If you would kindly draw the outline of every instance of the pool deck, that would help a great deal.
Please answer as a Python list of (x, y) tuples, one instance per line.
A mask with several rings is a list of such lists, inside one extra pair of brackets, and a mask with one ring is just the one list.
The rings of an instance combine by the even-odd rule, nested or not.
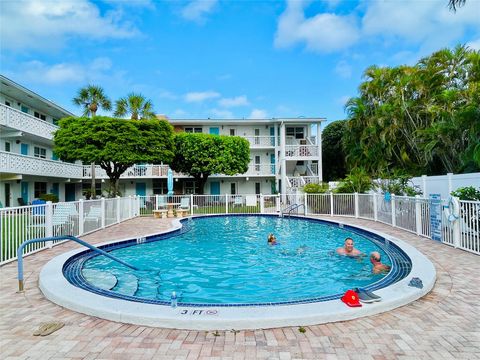
[[(0, 359), (248, 359), (455, 359), (480, 359), (480, 257), (382, 224), (364, 220), (333, 217), (337, 221), (365, 226), (389, 234), (414, 246), (426, 255), (434, 263), (437, 273), (437, 281), (432, 292), (415, 302), (389, 312), (355, 320), (305, 327), (305, 334), (296, 327), (249, 331), (222, 331), (214, 332), (177, 330), (130, 325), (104, 320), (67, 310), (46, 300), (38, 287), (38, 276), (43, 265), (55, 256), (79, 247), (72, 243), (62, 244), (50, 250), (42, 251), (25, 258), (25, 293), (17, 293), (16, 261), (0, 267)], [(171, 219), (136, 218), (83, 237), (88, 242), (97, 243), (115, 239), (140, 236), (169, 229)], [(44, 337), (31, 336), (42, 323), (61, 320), (66, 326), (52, 334)]]

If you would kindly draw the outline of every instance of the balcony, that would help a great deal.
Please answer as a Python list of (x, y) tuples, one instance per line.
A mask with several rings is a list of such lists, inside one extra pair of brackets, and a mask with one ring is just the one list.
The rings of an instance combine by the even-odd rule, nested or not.
[(1, 125), (18, 130), (27, 133), (45, 138), (49, 140), (53, 140), (53, 134), (58, 128), (57, 126), (24, 113), (18, 110), (2, 104), (0, 104), (0, 125)]
[(8, 173), (26, 175), (31, 175), (52, 177), (78, 179), (82, 178), (83, 165), (79, 165), (44, 159), (17, 154), (8, 152), (0, 151), (0, 168), (2, 173)]
[(247, 176), (274, 176), (275, 174), (275, 165), (273, 164), (257, 164), (255, 165), (249, 165), (249, 167), (246, 173), (240, 175)]
[(285, 148), (285, 155), (287, 159), (290, 158), (302, 159), (303, 158), (318, 158), (319, 154), (319, 149), (317, 145), (286, 145)]
[(250, 148), (271, 148), (275, 147), (275, 137), (273, 136), (241, 136), (250, 142)]

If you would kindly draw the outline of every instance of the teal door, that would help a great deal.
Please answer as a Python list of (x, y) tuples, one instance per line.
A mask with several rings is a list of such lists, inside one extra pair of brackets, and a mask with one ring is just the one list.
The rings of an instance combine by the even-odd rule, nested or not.
[(146, 183), (136, 183), (136, 195), (139, 196), (146, 196)]
[(210, 194), (213, 195), (220, 195), (220, 183), (217, 181), (215, 181), (210, 183)]
[(219, 128), (217, 127), (210, 127), (209, 132), (210, 134), (215, 135), (219, 135)]
[(53, 183), (52, 186), (51, 192), (57, 196), (58, 198), (59, 194), (59, 183)]
[(75, 184), (67, 183), (65, 185), (65, 201), (75, 201), (75, 195), (76, 191)]
[(270, 137), (271, 145), (274, 146), (275, 144), (275, 139), (274, 134), (275, 136), (274, 131), (274, 127), (270, 127)]
[(271, 154), (270, 156), (271, 168), (271, 174), (275, 174), (275, 154)]
[(21, 196), (24, 202), (24, 204), (27, 204), (29, 200), (29, 195), (28, 197), (29, 191), (29, 186), (28, 182), (21, 182)]
[(28, 153), (29, 145), (27, 144), (22, 143), (21, 146), (21, 154), (24, 155), (28, 155)]

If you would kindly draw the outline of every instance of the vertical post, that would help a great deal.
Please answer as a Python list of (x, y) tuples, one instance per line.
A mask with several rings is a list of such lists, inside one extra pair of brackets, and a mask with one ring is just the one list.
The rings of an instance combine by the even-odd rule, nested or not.
[(354, 194), (354, 203), (355, 218), (358, 218), (359, 216), (359, 195), (356, 191)]
[(84, 232), (84, 201), (85, 200), (81, 199), (79, 201), (79, 223), (78, 221), (79, 229), (79, 235), (82, 235)]
[(129, 218), (132, 218), (133, 216), (133, 200), (131, 195), (130, 194), (128, 204), (129, 210), (128, 208), (129, 214)]
[[(53, 220), (52, 222), (53, 216), (53, 205), (51, 201), (47, 201), (45, 209), (45, 233), (46, 237), (52, 237), (53, 235)], [(52, 248), (53, 244), (53, 242), (48, 240), (46, 244), (48, 248)]]
[(304, 214), (306, 217), (308, 213), (307, 208), (307, 193), (304, 193)]
[(225, 196), (225, 213), (228, 214), (228, 193), (226, 193)]
[(159, 199), (159, 195), (157, 193), (155, 196), (155, 210), (158, 210)]
[(374, 221), (378, 221), (378, 208), (377, 195), (375, 192), (373, 195), (373, 207), (374, 217)]
[(451, 196), (451, 192), (453, 191), (452, 183), (452, 179), (453, 173), (447, 173), (448, 185), (448, 195)]
[(95, 162), (92, 162), (91, 165), (91, 199), (96, 199), (96, 186), (95, 173), (96, 169)]
[[(460, 246), (461, 241), (461, 236), (460, 219), (457, 219), (457, 220), (453, 222), (453, 244), (455, 248), (461, 247)], [(460, 211), (460, 217), (461, 215), (461, 209)]]
[(193, 217), (194, 211), (194, 195), (192, 194), (190, 194), (191, 198), (190, 199), (190, 204), (191, 204), (190, 208), (190, 212)]
[(285, 150), (286, 142), (286, 131), (284, 122), (283, 121), (280, 125), (280, 161), (281, 187), (280, 191), (283, 196), (283, 200), (285, 201), (286, 187), (287, 189), (286, 182), (287, 182), (286, 175), (286, 148)]
[(423, 175), (421, 176), (422, 180), (422, 186), (423, 196), (426, 197), (427, 195), (427, 175)]
[(120, 223), (121, 219), (121, 207), (120, 209), (121, 200), (120, 196), (117, 196), (116, 199), (116, 213), (117, 223)]
[(102, 229), (105, 228), (106, 218), (106, 207), (105, 198), (102, 197), (101, 200), (101, 227)]
[(317, 122), (317, 131), (316, 136), (317, 140), (318, 152), (318, 170), (317, 168), (319, 182), (321, 183), (323, 180), (323, 170), (322, 151), (322, 145), (321, 126), (321, 122)]
[(416, 231), (417, 235), (421, 235), (422, 233), (422, 226), (423, 228), (422, 219), (421, 206), (420, 197), (421, 196), (417, 195), (415, 197), (415, 211), (416, 227)]
[(396, 227), (396, 217), (395, 200), (395, 196), (393, 193), (391, 196), (391, 208), (392, 226), (395, 227)]
[(280, 194), (277, 194), (275, 201), (276, 199), (276, 210), (279, 214), (281, 210), (280, 207)]
[(264, 197), (261, 193), (260, 196), (260, 213), (263, 214), (265, 213), (264, 201)]
[(330, 216), (333, 216), (334, 214), (334, 203), (333, 192), (331, 192), (330, 195)]

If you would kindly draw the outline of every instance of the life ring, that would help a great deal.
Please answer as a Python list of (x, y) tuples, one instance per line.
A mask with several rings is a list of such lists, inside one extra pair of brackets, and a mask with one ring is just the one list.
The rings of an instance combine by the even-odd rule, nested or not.
[(448, 202), (448, 206), (445, 206), (444, 209), (445, 214), (448, 221), (452, 223), (458, 220), (460, 215), (460, 204), (457, 198), (452, 196), (451, 195)]

